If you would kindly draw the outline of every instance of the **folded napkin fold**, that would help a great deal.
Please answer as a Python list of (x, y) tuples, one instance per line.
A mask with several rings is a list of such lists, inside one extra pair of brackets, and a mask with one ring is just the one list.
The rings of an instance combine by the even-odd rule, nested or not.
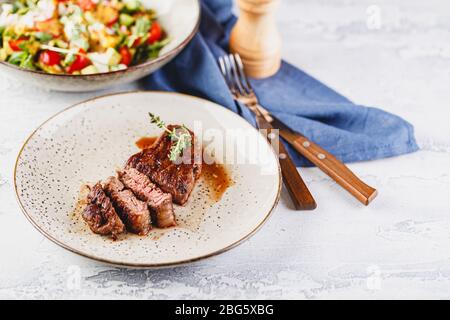
[[(415, 140), (412, 125), (397, 116), (378, 109), (355, 104), (299, 69), (283, 61), (281, 68), (277, 74), (267, 79), (251, 81), (262, 105), (293, 129), (298, 131), (326, 149), (344, 162), (350, 162), (376, 159), (404, 154), (418, 150)], [(217, 65), (217, 58), (227, 52), (229, 35), (231, 29), (236, 20), (232, 13), (232, 0), (202, 0), (202, 20), (199, 32), (185, 50), (175, 59), (163, 68), (143, 80), (142, 84), (147, 89), (183, 92), (211, 100), (238, 113), (254, 125), (254, 118), (251, 113), (235, 104)], [(294, 150), (288, 149), (297, 166), (308, 166), (312, 164), (298, 155)]]

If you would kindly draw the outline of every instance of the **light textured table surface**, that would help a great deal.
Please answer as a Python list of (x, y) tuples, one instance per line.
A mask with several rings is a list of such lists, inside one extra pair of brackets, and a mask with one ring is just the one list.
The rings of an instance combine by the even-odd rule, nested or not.
[[(279, 25), (284, 41), (284, 57), (357, 103), (380, 107), (404, 117), (415, 125), (417, 138), (422, 150), (414, 154), (383, 160), (349, 165), (365, 180), (379, 189), (380, 195), (369, 208), (362, 206), (317, 169), (303, 169), (302, 173), (320, 206), (313, 214), (291, 211), (288, 196), (284, 190), (281, 201), (270, 221), (250, 240), (230, 252), (190, 266), (156, 271), (118, 269), (79, 257), (57, 246), (45, 238), (31, 226), (21, 213), (15, 199), (12, 182), (13, 165), (21, 144), (34, 128), (50, 116), (71, 104), (102, 93), (76, 94), (50, 93), (12, 81), (0, 73), (0, 298), (203, 298), (450, 298), (450, 89), (450, 5), (447, 0), (368, 1), (364, 0), (283, 0), (279, 12)], [(134, 88), (130, 85), (107, 92)]]

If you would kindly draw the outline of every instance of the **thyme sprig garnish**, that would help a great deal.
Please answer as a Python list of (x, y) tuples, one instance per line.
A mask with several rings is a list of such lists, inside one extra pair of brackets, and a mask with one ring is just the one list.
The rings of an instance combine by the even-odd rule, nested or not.
[(170, 150), (169, 159), (173, 162), (175, 162), (185, 149), (191, 146), (192, 141), (191, 140), (191, 135), (189, 131), (185, 125), (182, 125), (181, 128), (174, 128), (171, 130), (167, 127), (165, 123), (160, 117), (153, 114), (149, 112), (150, 120), (151, 118), (151, 123), (155, 124), (156, 126), (166, 131), (171, 139), (173, 143)]

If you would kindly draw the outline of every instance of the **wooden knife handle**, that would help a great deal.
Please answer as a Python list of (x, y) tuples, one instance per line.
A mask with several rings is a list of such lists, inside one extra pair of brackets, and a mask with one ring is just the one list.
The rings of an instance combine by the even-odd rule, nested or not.
[(377, 190), (369, 186), (362, 181), (344, 164), (328, 152), (309, 140), (303, 136), (299, 135), (295, 140), (289, 142), (297, 151), (313, 163), (333, 179), (341, 186), (348, 191), (361, 202), (365, 205), (368, 205), (377, 195)]
[[(294, 205), (297, 210), (313, 210), (318, 206), (306, 185), (299, 173), (295, 165), (287, 152), (281, 139), (277, 136), (274, 138), (272, 135), (272, 139), (278, 139), (279, 143), (278, 150), (279, 148), (279, 161), (282, 173), (284, 183), (289, 193)], [(269, 135), (270, 137), (270, 130)]]

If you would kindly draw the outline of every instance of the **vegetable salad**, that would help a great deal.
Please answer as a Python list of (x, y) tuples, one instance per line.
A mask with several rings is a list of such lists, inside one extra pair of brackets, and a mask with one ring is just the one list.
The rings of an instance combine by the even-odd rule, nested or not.
[(23, 68), (42, 71), (54, 74), (94, 74), (125, 69), (129, 66), (138, 64), (157, 57), (161, 49), (168, 43), (169, 39), (157, 20), (156, 12), (145, 8), (139, 0), (17, 0), (11, 4), (3, 4), (0, 16), (0, 60), (5, 61)]

